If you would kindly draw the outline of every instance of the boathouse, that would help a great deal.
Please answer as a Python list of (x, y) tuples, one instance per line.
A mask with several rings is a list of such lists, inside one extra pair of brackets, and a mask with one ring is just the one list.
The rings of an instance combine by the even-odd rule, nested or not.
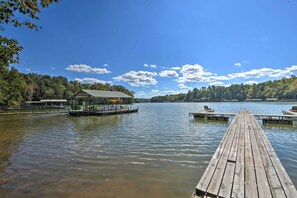
[(73, 99), (79, 102), (83, 102), (91, 104), (105, 104), (103, 105), (116, 103), (119, 104), (131, 104), (132, 102), (132, 96), (130, 96), (122, 92), (114, 91), (91, 90), (86, 89), (83, 89), (81, 90), (73, 96)]
[(112, 114), (125, 113), (136, 112), (139, 111), (131, 106), (133, 97), (122, 92), (114, 91), (91, 90), (86, 89), (82, 89), (77, 93), (73, 97), (71, 109), (68, 115), (99, 115)]

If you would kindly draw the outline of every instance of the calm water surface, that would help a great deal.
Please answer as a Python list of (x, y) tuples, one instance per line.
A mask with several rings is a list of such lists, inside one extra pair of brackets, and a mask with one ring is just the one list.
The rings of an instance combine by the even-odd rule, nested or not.
[[(137, 104), (140, 109), (139, 113), (98, 117), (70, 117), (66, 115), (20, 116), (0, 116), (0, 197), (122, 197), (155, 197), (155, 198), (168, 196), (177, 198), (190, 196), (208, 164), (228, 125), (227, 123), (197, 121), (188, 115), (189, 112), (202, 110), (205, 103), (183, 103), (179, 104), (168, 103), (160, 104)], [(297, 127), (265, 126), (264, 130), (296, 187), (297, 183)], [(210, 103), (208, 105), (221, 112), (236, 112), (242, 109), (248, 109), (255, 113), (281, 113), (282, 109), (289, 109), (293, 104), (285, 103)]]

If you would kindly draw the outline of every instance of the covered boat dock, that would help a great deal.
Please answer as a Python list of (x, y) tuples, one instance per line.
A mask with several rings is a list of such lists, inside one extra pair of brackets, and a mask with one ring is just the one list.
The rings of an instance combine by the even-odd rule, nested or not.
[(74, 95), (71, 107), (69, 111), (69, 115), (76, 116), (81, 116), (96, 115), (100, 116), (103, 115), (118, 114), (138, 112), (138, 108), (134, 108), (132, 105), (132, 97), (122, 92), (112, 91), (91, 90), (83, 89)]

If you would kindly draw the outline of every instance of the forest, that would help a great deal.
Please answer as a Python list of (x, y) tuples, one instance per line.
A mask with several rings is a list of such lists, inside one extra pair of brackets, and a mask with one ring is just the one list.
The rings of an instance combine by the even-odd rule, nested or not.
[(231, 100), (240, 101), (244, 101), (247, 99), (260, 99), (264, 101), (268, 98), (276, 98), (280, 101), (297, 101), (297, 77), (294, 75), (288, 78), (284, 78), (280, 80), (268, 81), (262, 83), (249, 85), (245, 84), (233, 84), (227, 87), (223, 86), (211, 86), (199, 88), (194, 88), (193, 90), (189, 90), (187, 94), (170, 95), (162, 96), (156, 96), (151, 98), (151, 102), (181, 102), (179, 101), (188, 102), (198, 102), (211, 101), (215, 102), (226, 101), (233, 101)]
[(68, 81), (68, 79), (62, 76), (52, 77), (48, 75), (44, 75), (32, 73), (27, 74), (21, 73), (13, 67), (10, 69), (6, 69), (4, 68), (0, 69), (0, 108), (12, 108), (18, 107), (26, 101), (37, 101), (41, 99), (65, 99), (70, 100), (75, 93), (82, 89), (91, 89), (113, 91), (119, 91), (127, 94), (133, 96), (134, 92), (129, 90), (122, 86), (117, 85), (105, 84), (95, 83), (97, 84), (82, 84), (76, 81)]

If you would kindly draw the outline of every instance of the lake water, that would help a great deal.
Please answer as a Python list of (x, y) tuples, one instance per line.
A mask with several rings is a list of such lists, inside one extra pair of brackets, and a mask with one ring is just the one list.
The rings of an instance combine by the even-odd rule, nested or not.
[[(70, 117), (66, 115), (0, 116), (0, 197), (119, 197), (123, 198), (150, 197), (158, 198), (169, 197), (175, 198), (190, 197), (227, 128), (228, 124), (223, 122), (210, 122), (198, 121), (189, 116), (189, 112), (202, 110), (204, 105), (208, 105), (220, 112), (236, 112), (242, 109), (247, 109), (255, 113), (276, 113), (281, 114), (282, 109), (288, 109), (294, 104), (286, 103), (166, 103), (148, 104), (135, 104), (140, 107), (138, 113), (97, 117)], [(263, 126), (267, 136), (295, 185), (297, 185), (297, 128), (288, 126)]]

